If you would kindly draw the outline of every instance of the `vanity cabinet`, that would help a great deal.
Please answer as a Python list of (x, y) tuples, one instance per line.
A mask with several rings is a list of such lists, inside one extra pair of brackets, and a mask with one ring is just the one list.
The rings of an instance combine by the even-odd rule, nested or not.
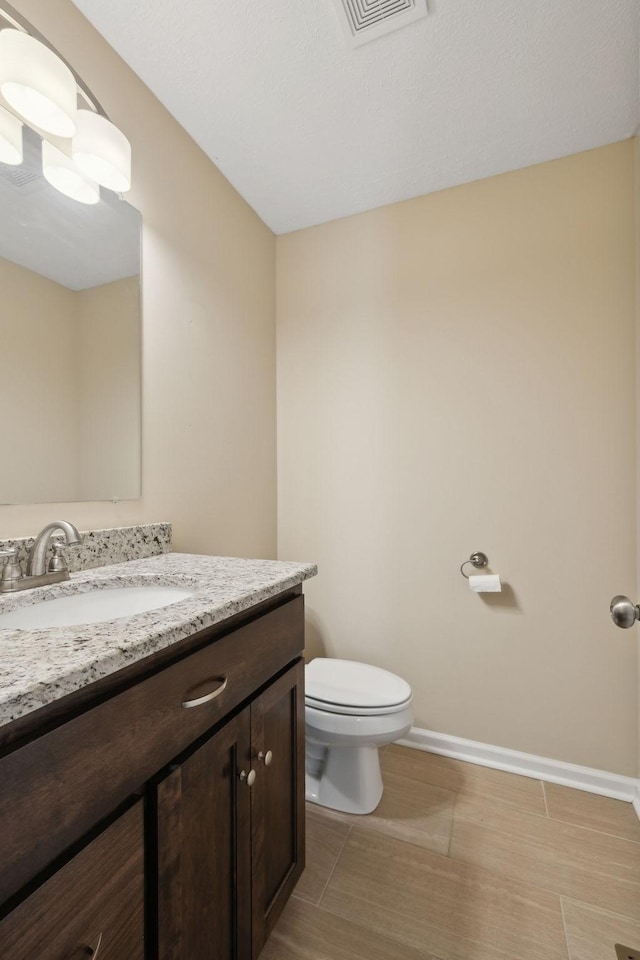
[(157, 835), (158, 960), (191, 960), (195, 958), (222, 960), (257, 957), (304, 867), (304, 819), (303, 815), (304, 741), (301, 713), (304, 709), (303, 665), (300, 660), (232, 720), (182, 760), (172, 765), (166, 777), (157, 784), (154, 801), (154, 819)]
[(105, 960), (255, 960), (304, 867), (304, 783), (303, 598), (295, 589), (269, 602), (261, 615), (205, 630), (146, 666), (145, 672), (128, 671), (120, 689), (96, 685), (95, 698), (46, 723), (0, 753), (0, 917), (0, 957), (70, 960), (95, 953)]

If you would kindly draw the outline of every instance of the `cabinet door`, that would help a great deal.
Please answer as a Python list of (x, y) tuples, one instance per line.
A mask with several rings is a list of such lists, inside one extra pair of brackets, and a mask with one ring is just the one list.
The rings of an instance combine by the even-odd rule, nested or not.
[(252, 764), (256, 772), (256, 781), (251, 793), (253, 858), (252, 918), (253, 958), (257, 957), (304, 868), (304, 665), (301, 659), (251, 703), (251, 742)]
[(143, 825), (142, 802), (138, 802), (89, 844), (0, 922), (0, 957), (15, 960), (75, 960), (95, 955), (100, 960), (144, 960), (144, 918), (143, 907), (144, 885)]
[(171, 771), (157, 786), (157, 902), (158, 960), (250, 960), (250, 908), (251, 888), (250, 865), (250, 790), (246, 779), (240, 780), (240, 771), (250, 769), (249, 709), (246, 709)]

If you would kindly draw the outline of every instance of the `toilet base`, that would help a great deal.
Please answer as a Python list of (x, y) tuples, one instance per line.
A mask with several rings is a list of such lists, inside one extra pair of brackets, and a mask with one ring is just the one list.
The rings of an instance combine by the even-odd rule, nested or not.
[[(326, 748), (322, 762), (318, 763), (317, 750), (309, 750), (314, 756), (307, 761), (306, 782), (306, 800), (327, 807), (347, 813), (364, 815), (373, 812), (381, 800), (383, 789), (378, 750), (377, 746), (347, 747), (331, 746)], [(320, 746), (308, 744), (308, 748)]]

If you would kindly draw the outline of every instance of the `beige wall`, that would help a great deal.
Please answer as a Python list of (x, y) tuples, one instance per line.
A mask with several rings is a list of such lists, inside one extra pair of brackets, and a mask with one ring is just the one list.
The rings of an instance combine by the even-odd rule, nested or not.
[(140, 484), (140, 381), (141, 355), (139, 282), (137, 276), (87, 289), (76, 294), (78, 323), (78, 499), (87, 499), (88, 494), (105, 499), (135, 496)]
[[(73, 500), (77, 495), (77, 451), (76, 300), (73, 291), (0, 257), (0, 431), (2, 455), (2, 474), (0, 478), (0, 503), (13, 503), (25, 500)], [(8, 509), (0, 506), (0, 513)]]
[(275, 244), (273, 235), (174, 120), (68, 0), (13, 0), (14, 6), (45, 34), (94, 90), (113, 120), (132, 141), (134, 186), (129, 198), (143, 216), (143, 496), (140, 501), (65, 505), (57, 509), (49, 505), (0, 508), (1, 536), (33, 534), (57, 512), (83, 527), (115, 525), (162, 519), (173, 520), (175, 547), (196, 552), (265, 556), (275, 552)]
[[(321, 575), (307, 585), (311, 651), (370, 661), (404, 675), (414, 687), (417, 726), (626, 774), (637, 774), (637, 692), (635, 639), (611, 624), (608, 607), (614, 593), (635, 591), (635, 482), (634, 237), (632, 144), (627, 142), (370, 212), (277, 239), (278, 314), (279, 556), (318, 560)], [(480, 548), (509, 586), (497, 597), (472, 595), (458, 570), (463, 560)]]

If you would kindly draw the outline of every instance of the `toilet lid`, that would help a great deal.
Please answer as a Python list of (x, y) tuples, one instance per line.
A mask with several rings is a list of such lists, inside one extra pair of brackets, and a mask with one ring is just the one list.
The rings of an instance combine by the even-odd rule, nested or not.
[(358, 662), (328, 658), (317, 658), (305, 667), (305, 685), (307, 698), (322, 703), (365, 709), (390, 707), (406, 703), (411, 697), (411, 689), (408, 683), (392, 673), (374, 666)]

